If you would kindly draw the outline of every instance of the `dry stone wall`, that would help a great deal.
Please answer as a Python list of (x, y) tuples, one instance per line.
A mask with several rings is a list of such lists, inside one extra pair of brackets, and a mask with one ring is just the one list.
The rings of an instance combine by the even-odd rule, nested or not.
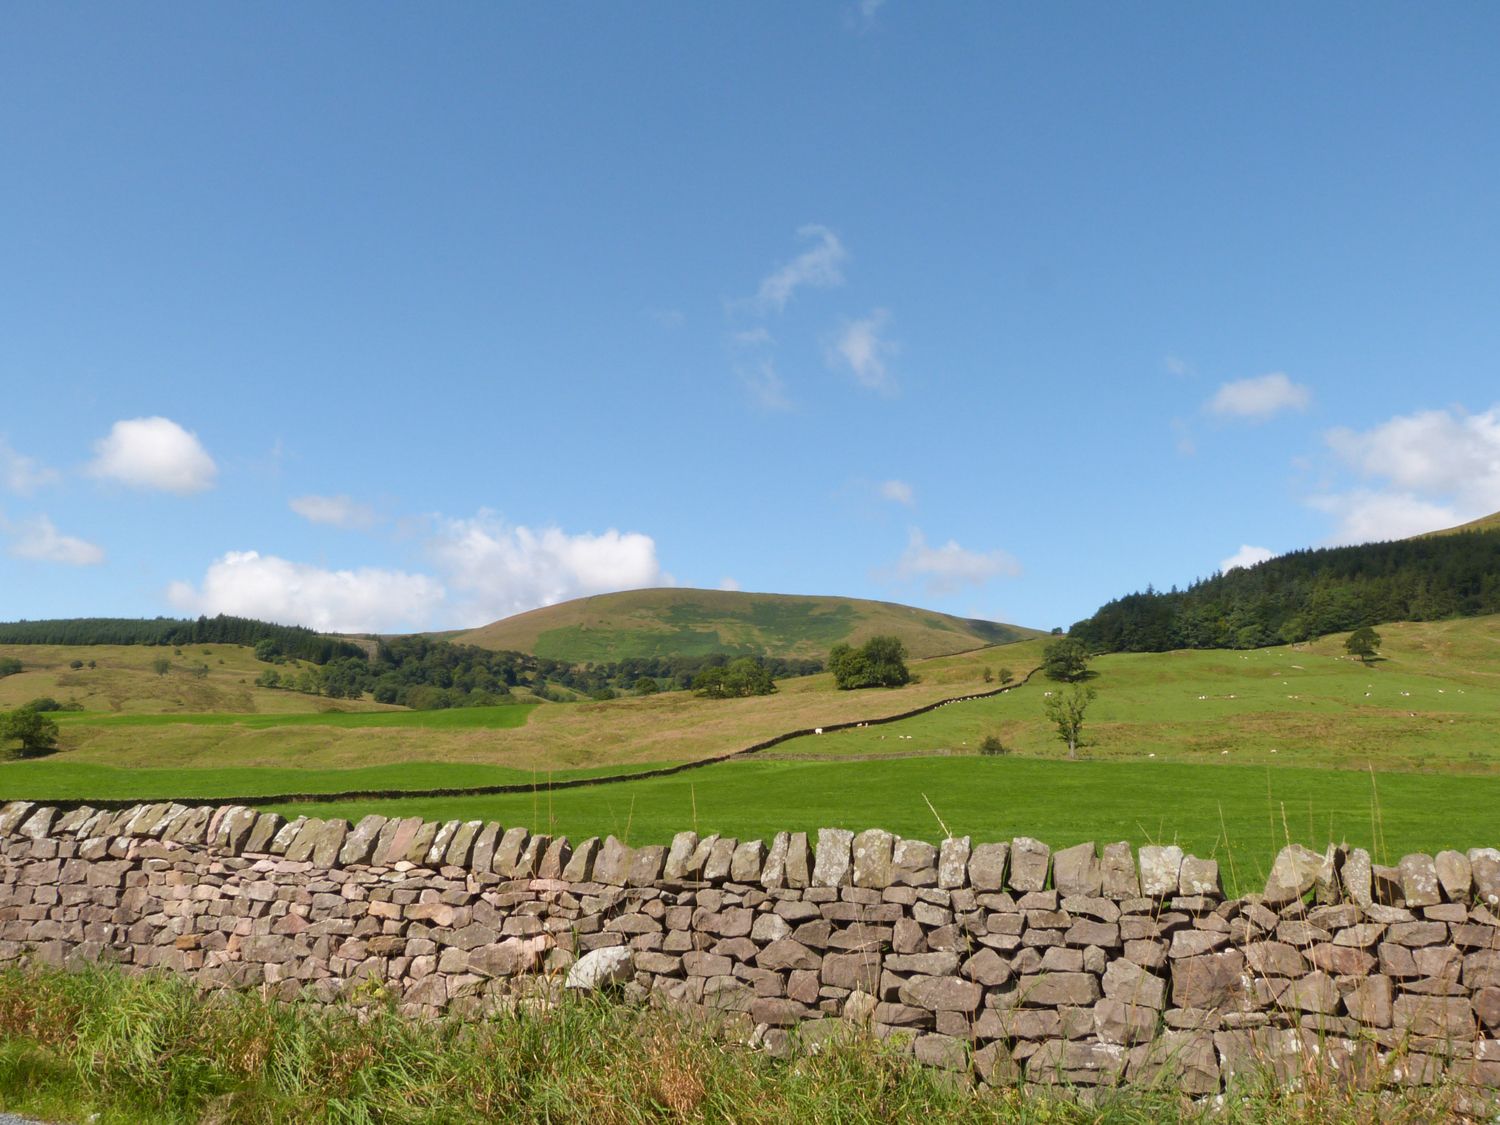
[(680, 833), (669, 846), (628, 847), (614, 837), (571, 842), (475, 821), (285, 819), (248, 808), (158, 804), (122, 810), (60, 809), (18, 802), (0, 808), (0, 964), (105, 962), (186, 973), (209, 985), (262, 988), (280, 996), (363, 1002), (384, 993), (412, 1014), (480, 1013), (527, 998), (554, 998), (562, 988), (614, 986), (630, 999), (712, 1014), (776, 1051), (865, 1026), (933, 1065), (972, 1072), (978, 1080), (1093, 1086), (1160, 1082), (1194, 1095), (1214, 1095), (1243, 1075), (1268, 1068), (1284, 1080), (1316, 1067), (1369, 1085), (1455, 1083), (1480, 1100), (1500, 1089), (1500, 849), (1410, 856), (1387, 868), (1359, 850), (1286, 848), (1276, 859), (1265, 893), (1225, 900), (1216, 863), (1167, 847), (1083, 844), (1055, 852), (1030, 837), (992, 843), (908, 841), (881, 830), (778, 834), (768, 842)]

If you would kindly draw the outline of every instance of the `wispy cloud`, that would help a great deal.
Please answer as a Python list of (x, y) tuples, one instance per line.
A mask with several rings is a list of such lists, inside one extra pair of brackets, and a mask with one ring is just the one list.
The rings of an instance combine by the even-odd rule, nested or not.
[(753, 304), (762, 311), (782, 311), (798, 289), (806, 287), (831, 287), (843, 284), (842, 266), (848, 255), (838, 237), (827, 227), (817, 224), (807, 224), (797, 230), (799, 237), (813, 240), (814, 245), (764, 278), (759, 287)]
[(1336, 517), (1338, 524), (1331, 541), (1346, 543), (1398, 538), (1455, 525), (1500, 511), (1500, 409), (1499, 405), (1477, 415), (1458, 410), (1430, 410), (1396, 417), (1363, 432), (1340, 427), (1325, 434), (1326, 444), (1341, 464), (1357, 476), (1361, 483), (1346, 490), (1327, 489), (1309, 499), (1312, 507)]
[(95, 457), (86, 470), (91, 476), (117, 481), (133, 488), (164, 491), (185, 495), (213, 488), (218, 472), (217, 466), (194, 434), (166, 417), (155, 416), (117, 421), (108, 435), (94, 443)]
[(80, 538), (62, 534), (46, 515), (39, 515), (15, 525), (0, 522), (0, 527), (13, 537), (6, 551), (12, 556), (33, 561), (57, 563), (72, 566), (89, 566), (102, 564), (106, 553), (98, 546)]
[(1192, 363), (1174, 354), (1168, 354), (1163, 361), (1163, 366), (1167, 373), (1179, 378), (1189, 378), (1196, 373)]
[(937, 595), (951, 594), (966, 586), (983, 584), (997, 577), (1020, 575), (1021, 567), (1015, 557), (1002, 550), (979, 552), (966, 549), (951, 539), (940, 547), (931, 547), (920, 529), (912, 528), (909, 533), (908, 546), (896, 563), (894, 571), (896, 579), (904, 581), (920, 580), (930, 594)]
[(1221, 561), (1219, 567), (1220, 573), (1226, 573), (1232, 570), (1242, 568), (1249, 568), (1275, 557), (1275, 553), (1264, 547), (1243, 544), (1235, 554)]
[(330, 496), (308, 495), (294, 498), (289, 501), (289, 506), (293, 512), (312, 523), (326, 525), (348, 530), (359, 530), (371, 528), (378, 518), (372, 506), (356, 502), (346, 494)]
[(895, 392), (895, 382), (888, 368), (887, 360), (896, 350), (895, 345), (882, 337), (882, 330), (889, 316), (886, 309), (876, 309), (867, 317), (845, 323), (836, 338), (826, 351), (825, 357), (830, 366), (835, 368), (846, 367), (861, 386), (887, 394)]
[(20, 453), (10, 446), (4, 436), (0, 434), (0, 487), (18, 496), (29, 496), (39, 488), (55, 483), (60, 475), (54, 470), (42, 465), (32, 458)]
[(878, 493), (882, 499), (910, 507), (915, 504), (915, 493), (912, 485), (907, 482), (896, 479), (891, 479), (880, 483), (877, 488)]
[(738, 365), (736, 373), (746, 391), (757, 406), (766, 411), (789, 411), (792, 407), (784, 381), (778, 372), (774, 360), (765, 359), (755, 363)]
[(737, 592), (743, 588), (738, 580), (730, 576), (725, 576), (720, 581), (717, 588), (723, 591)]
[(1285, 373), (1277, 372), (1222, 384), (1206, 407), (1210, 412), (1221, 416), (1245, 419), (1254, 422), (1264, 421), (1285, 410), (1305, 411), (1311, 400), (1311, 392), (1306, 386), (1294, 383)]

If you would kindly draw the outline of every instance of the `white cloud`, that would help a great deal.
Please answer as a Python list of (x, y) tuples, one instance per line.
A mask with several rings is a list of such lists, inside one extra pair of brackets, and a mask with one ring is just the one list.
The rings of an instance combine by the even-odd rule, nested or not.
[(1243, 568), (1247, 569), (1275, 557), (1275, 553), (1264, 547), (1248, 545), (1242, 545), (1236, 553), (1220, 562), (1219, 569), (1221, 573), (1226, 573), (1234, 569)]
[(14, 536), (7, 552), (15, 557), (35, 561), (53, 562), (73, 566), (88, 566), (102, 564), (106, 553), (99, 547), (82, 539), (61, 534), (46, 515), (40, 515), (16, 525), (3, 525)]
[(54, 483), (59, 479), (57, 472), (14, 450), (4, 437), (0, 435), (0, 485), (8, 491), (21, 496), (30, 496), (37, 488)]
[(586, 595), (673, 583), (658, 562), (654, 540), (645, 534), (617, 532), (568, 534), (555, 526), (538, 530), (507, 524), (488, 512), (481, 512), (473, 519), (444, 519), (427, 547), (451, 589), (462, 595), (464, 604), (453, 608), (458, 620), (474, 624)]
[(896, 564), (895, 576), (902, 581), (921, 579), (931, 594), (950, 594), (967, 585), (980, 585), (998, 576), (1015, 576), (1021, 573), (1020, 563), (1006, 551), (977, 552), (964, 549), (952, 539), (940, 547), (929, 547), (922, 532), (915, 528), (910, 531), (908, 546)]
[(808, 224), (798, 229), (798, 236), (816, 240), (816, 244), (763, 279), (754, 302), (762, 310), (782, 311), (797, 289), (805, 286), (828, 287), (841, 285), (844, 280), (841, 267), (848, 255), (836, 235), (826, 227), (816, 224)]
[(837, 338), (827, 350), (826, 359), (831, 367), (847, 366), (861, 386), (889, 394), (895, 390), (895, 384), (887, 365), (887, 358), (896, 352), (895, 345), (881, 337), (881, 330), (889, 316), (886, 309), (876, 309), (868, 317), (846, 323)]
[(1174, 354), (1168, 354), (1163, 361), (1164, 368), (1169, 374), (1181, 378), (1190, 377), (1196, 373), (1193, 365), (1186, 360)]
[(1294, 383), (1283, 373), (1277, 372), (1223, 384), (1206, 406), (1209, 411), (1219, 415), (1264, 421), (1284, 410), (1305, 411), (1311, 400), (1311, 392), (1306, 386)]
[(792, 405), (786, 391), (785, 383), (779, 374), (773, 360), (768, 359), (752, 365), (736, 367), (736, 372), (742, 384), (758, 406), (769, 411), (789, 411)]
[(1399, 538), (1456, 525), (1500, 510), (1500, 406), (1473, 415), (1460, 410), (1430, 410), (1393, 418), (1363, 433), (1340, 427), (1327, 433), (1325, 441), (1338, 459), (1367, 483), (1343, 492), (1329, 491), (1313, 497), (1308, 503), (1339, 520), (1332, 542), (1349, 543)]
[(330, 570), (252, 551), (228, 552), (208, 566), (200, 587), (177, 581), (168, 588), (168, 598), (175, 607), (190, 614), (231, 614), (337, 632), (376, 632), (429, 628), (446, 595), (442, 583), (428, 576), (370, 567)]
[(718, 589), (724, 591), (737, 592), (742, 589), (740, 582), (736, 579), (730, 576), (726, 576), (719, 581)]
[(376, 514), (371, 506), (355, 502), (348, 495), (341, 494), (334, 496), (307, 495), (289, 500), (289, 507), (297, 514), (312, 523), (332, 526), (348, 530), (365, 529), (371, 527), (376, 521)]
[(94, 444), (96, 456), (87, 469), (89, 475), (115, 480), (135, 488), (160, 490), (185, 495), (212, 488), (217, 475), (217, 466), (194, 434), (167, 418), (157, 416), (117, 421), (108, 435)]
[(915, 501), (914, 489), (908, 482), (893, 479), (882, 482), (878, 487), (878, 493), (883, 499), (908, 506), (914, 505)]

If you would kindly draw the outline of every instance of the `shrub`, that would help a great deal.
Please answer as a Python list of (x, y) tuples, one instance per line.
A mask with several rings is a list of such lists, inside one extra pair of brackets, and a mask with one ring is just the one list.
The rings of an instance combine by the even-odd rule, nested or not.
[(986, 756), (1002, 756), (1008, 754), (1009, 750), (998, 736), (989, 733), (979, 742), (979, 754)]

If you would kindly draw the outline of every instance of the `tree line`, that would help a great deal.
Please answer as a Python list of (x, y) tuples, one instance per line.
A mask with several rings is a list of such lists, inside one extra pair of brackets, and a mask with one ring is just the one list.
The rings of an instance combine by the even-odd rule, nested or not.
[(1071, 629), (1069, 635), (1096, 652), (1165, 651), (1182, 648), (1251, 648), (1297, 642), (1386, 622), (1435, 620), (1500, 612), (1500, 532), (1478, 531), (1428, 538), (1291, 552), (1249, 568), (1239, 568), (1196, 581), (1185, 590), (1156, 591), (1152, 588), (1111, 601)]
[(321, 665), (340, 657), (363, 657), (364, 649), (350, 641), (322, 635), (304, 627), (283, 625), (222, 614), (213, 617), (201, 616), (195, 620), (160, 617), (149, 619), (117, 618), (89, 618), (55, 619), (0, 623), (0, 644), (33, 645), (130, 645), (175, 646), (216, 643), (256, 646), (264, 642), (270, 651), (286, 657)]

